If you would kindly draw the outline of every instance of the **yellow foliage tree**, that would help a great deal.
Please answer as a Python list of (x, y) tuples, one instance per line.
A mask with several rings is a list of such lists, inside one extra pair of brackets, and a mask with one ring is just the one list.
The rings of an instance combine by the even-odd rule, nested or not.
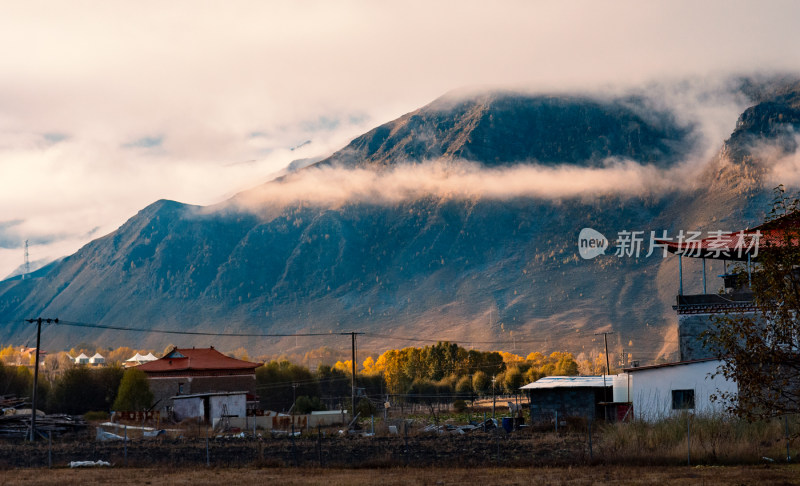
[(502, 356), (503, 360), (507, 365), (522, 362), (526, 360), (523, 357), (515, 354), (503, 351), (497, 351)]
[(347, 360), (343, 361), (337, 361), (332, 368), (342, 371), (346, 373), (351, 374), (352, 370), (352, 360)]

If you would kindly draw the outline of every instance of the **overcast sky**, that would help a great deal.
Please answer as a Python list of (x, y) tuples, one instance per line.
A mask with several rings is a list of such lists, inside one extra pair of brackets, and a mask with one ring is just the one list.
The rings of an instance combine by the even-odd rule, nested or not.
[(268, 179), (294, 159), (325, 155), (370, 128), (412, 110), (453, 89), (468, 86), (511, 86), (546, 90), (631, 85), (656, 79), (800, 69), (800, 3), (789, 1), (740, 2), (730, 1), (570, 2), (566, 1), (460, 2), (268, 2), (264, 1), (164, 2), (4, 2), (0, 9), (0, 279), (23, 262), (22, 241), (31, 240), (31, 260), (60, 257), (115, 229), (138, 210), (161, 197), (197, 204), (211, 204)]

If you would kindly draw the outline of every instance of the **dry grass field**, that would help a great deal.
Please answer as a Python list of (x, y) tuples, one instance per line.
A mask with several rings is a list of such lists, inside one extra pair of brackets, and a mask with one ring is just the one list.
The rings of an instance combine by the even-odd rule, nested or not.
[(608, 466), (557, 468), (398, 468), (362, 469), (276, 468), (209, 468), (201, 467), (186, 469), (152, 468), (52, 469), (16, 469), (0, 471), (0, 485), (23, 485), (27, 486), (76, 484), (87, 485), (210, 485), (225, 484), (229, 485), (250, 484), (309, 485), (322, 484), (327, 486), (380, 484), (384, 486), (413, 484), (432, 485), (456, 485), (475, 484), (508, 485), (516, 484), (535, 485), (649, 485), (655, 484), (686, 485), (800, 485), (800, 466), (771, 465), (766, 466), (704, 467), (644, 467)]

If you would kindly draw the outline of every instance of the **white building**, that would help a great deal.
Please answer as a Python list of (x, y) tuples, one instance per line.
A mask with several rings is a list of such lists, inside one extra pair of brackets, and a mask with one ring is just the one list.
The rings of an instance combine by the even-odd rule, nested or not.
[(719, 400), (715, 401), (710, 400), (712, 395), (720, 396), (724, 392), (735, 394), (737, 390), (736, 383), (725, 379), (722, 375), (713, 376), (721, 362), (718, 358), (708, 358), (695, 360), (628, 368), (614, 378), (614, 402), (632, 402), (635, 419), (650, 421), (662, 419), (676, 413), (687, 412), (698, 414), (711, 414), (725, 411), (727, 404)]
[(89, 364), (89, 360), (90, 358), (83, 353), (80, 354), (80, 355), (75, 358), (74, 359), (74, 363), (80, 365), (84, 365)]
[(97, 366), (105, 364), (105, 358), (97, 352), (95, 355), (90, 358), (89, 359), (89, 364), (91, 364)]
[(215, 419), (227, 417), (245, 417), (247, 409), (247, 391), (236, 391), (232, 392), (214, 392), (172, 396), (174, 416), (177, 421), (196, 417), (200, 418), (206, 423), (211, 423)]

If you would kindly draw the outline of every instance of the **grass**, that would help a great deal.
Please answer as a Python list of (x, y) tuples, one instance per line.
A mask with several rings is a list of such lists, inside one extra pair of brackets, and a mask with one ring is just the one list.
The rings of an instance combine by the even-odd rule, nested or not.
[(766, 484), (785, 485), (800, 484), (800, 466), (786, 466), (688, 467), (642, 467), (618, 466), (539, 468), (412, 468), (352, 469), (286, 468), (277, 469), (241, 468), (232, 469), (208, 468), (177, 469), (157, 468), (49, 469), (24, 469), (3, 471), (0, 477), (0, 485), (22, 485), (27, 486), (72, 484), (95, 485), (113, 484), (119, 485), (182, 484), (201, 485), (224, 484), (260, 484), (307, 485), (323, 484), (327, 486), (380, 484), (386, 486), (413, 484), (439, 485), (490, 484), (494, 486), (518, 484), (535, 485), (644, 485), (653, 484), (696, 485)]
[[(777, 461), (785, 461), (787, 440), (784, 422), (779, 420), (750, 422), (722, 415), (696, 416), (678, 415), (652, 424), (640, 421), (612, 424), (600, 428), (598, 444), (600, 455), (606, 461), (630, 464), (661, 463), (685, 463), (690, 452), (693, 464), (751, 464), (769, 462), (767, 458)], [(798, 420), (794, 418), (789, 421), (789, 450), (793, 457), (798, 454)]]

